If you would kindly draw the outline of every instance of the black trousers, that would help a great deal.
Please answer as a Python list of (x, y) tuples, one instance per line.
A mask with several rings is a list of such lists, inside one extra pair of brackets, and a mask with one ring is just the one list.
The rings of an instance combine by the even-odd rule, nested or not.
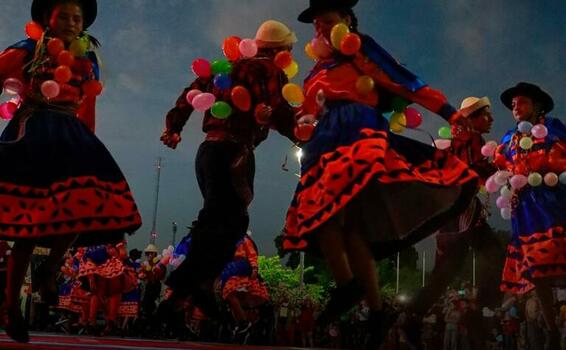
[(204, 200), (203, 208), (200, 210), (198, 218), (191, 231), (192, 238), (188, 256), (178, 268), (168, 278), (167, 283), (175, 292), (183, 294), (192, 294), (203, 282), (214, 279), (219, 276), (226, 264), (232, 260), (236, 249), (236, 243), (243, 238), (247, 231), (249, 222), (247, 208), (249, 199), (243, 198), (243, 192), (253, 193), (253, 182), (255, 171), (255, 165), (253, 153), (244, 146), (233, 142), (223, 141), (206, 141), (201, 144), (196, 157), (196, 172), (198, 184)]

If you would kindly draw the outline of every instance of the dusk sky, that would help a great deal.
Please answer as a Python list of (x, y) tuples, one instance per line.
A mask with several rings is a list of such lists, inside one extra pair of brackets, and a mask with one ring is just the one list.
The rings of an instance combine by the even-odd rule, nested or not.
[[(159, 142), (165, 114), (173, 105), (181, 90), (194, 78), (189, 66), (194, 58), (203, 57), (211, 60), (223, 57), (220, 48), (223, 38), (234, 35), (244, 38), (253, 37), (260, 22), (269, 19), (280, 20), (293, 28), (300, 40), (293, 53), (299, 63), (300, 73), (293, 81), (300, 83), (313, 64), (304, 54), (303, 47), (313, 36), (312, 26), (297, 22), (296, 17), (309, 3), (304, 0), (98, 0), (99, 16), (89, 31), (101, 41), (102, 74), (105, 90), (97, 105), (97, 134), (113, 155), (128, 179), (144, 220), (144, 225), (129, 241), (129, 246), (143, 249), (148, 242), (151, 228), (156, 178), (155, 164), (158, 156), (163, 158), (158, 216), (158, 243), (161, 249), (171, 241), (171, 222), (179, 222), (178, 239), (198, 213), (202, 199), (195, 180), (194, 161), (197, 148), (204, 136), (201, 130), (202, 114), (194, 112), (182, 135), (183, 139), (177, 150), (170, 150)], [(566, 19), (566, 0), (405, 0), (399, 1), (361, 0), (354, 9), (359, 18), (361, 32), (371, 35), (404, 64), (432, 86), (444, 92), (455, 107), (467, 96), (488, 96), (493, 103), (494, 127), (488, 139), (498, 140), (513, 123), (512, 116), (499, 100), (501, 91), (521, 81), (535, 82), (552, 95), (556, 106), (551, 115), (564, 120), (566, 113)], [(298, 179), (294, 174), (298, 169), (291, 143), (275, 132), (256, 150), (255, 198), (250, 210), (252, 232), (262, 254), (275, 254), (273, 239), (281, 230), (287, 208)], [(0, 47), (6, 47), (24, 38), (24, 26), (30, 19), (30, 0), (2, 0), (0, 6)], [(419, 108), (425, 117), (423, 128), (433, 135), (444, 123), (442, 119)], [(281, 166), (287, 154), (289, 158), (289, 172), (282, 171)], [(507, 228), (508, 222), (493, 220), (495, 227)], [(433, 246), (430, 240), (418, 249)], [(425, 139), (413, 132), (405, 134)], [(0, 131), (7, 124), (0, 121)]]

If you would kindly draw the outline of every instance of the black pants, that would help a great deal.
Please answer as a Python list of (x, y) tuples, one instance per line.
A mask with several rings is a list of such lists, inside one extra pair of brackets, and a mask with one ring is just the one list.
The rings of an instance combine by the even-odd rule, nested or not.
[[(212, 280), (219, 276), (226, 264), (232, 260), (236, 249), (236, 243), (245, 236), (249, 222), (247, 210), (248, 203), (242, 196), (242, 185), (249, 193), (253, 193), (253, 181), (255, 170), (253, 153), (244, 151), (244, 146), (231, 142), (204, 141), (201, 145), (196, 156), (196, 173), (199, 187), (204, 199), (204, 204), (199, 213), (198, 220), (191, 231), (192, 239), (189, 253), (186, 259), (170, 276), (166, 283), (176, 292), (183, 294), (192, 294), (195, 288), (205, 281)], [(234, 168), (235, 164), (239, 159), (241, 166)]]
[(494, 307), (500, 304), (502, 297), (499, 286), (505, 255), (505, 251), (495, 233), (488, 225), (485, 223), (475, 228), (463, 233), (450, 234), (437, 236), (437, 252), (435, 265), (428, 285), (420, 289), (408, 309), (423, 315), (440, 297), (455, 275), (459, 273), (464, 263), (470, 247), (475, 251), (476, 256), (478, 296), (477, 305)]

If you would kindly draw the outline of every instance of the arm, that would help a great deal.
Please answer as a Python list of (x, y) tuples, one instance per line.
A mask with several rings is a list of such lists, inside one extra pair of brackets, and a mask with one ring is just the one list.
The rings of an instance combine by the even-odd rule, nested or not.
[(549, 170), (558, 174), (562, 173), (562, 172), (566, 171), (566, 141), (557, 141), (551, 148), (548, 155), (548, 164)]
[(23, 72), (23, 68), (25, 64), (26, 58), (28, 54), (26, 50), (20, 49), (8, 49), (0, 53), (0, 84), (3, 84), (5, 79), (12, 77), (20, 80), (24, 82)]
[(92, 96), (86, 96), (85, 98), (79, 107), (77, 114), (78, 117), (94, 134), (95, 130), (95, 113), (96, 97)]

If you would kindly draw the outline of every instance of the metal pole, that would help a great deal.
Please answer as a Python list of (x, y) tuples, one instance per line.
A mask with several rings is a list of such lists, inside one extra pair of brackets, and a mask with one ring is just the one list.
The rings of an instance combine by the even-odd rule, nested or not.
[(300, 282), (301, 286), (304, 285), (304, 268), (305, 256), (305, 252), (300, 252)]
[(177, 222), (174, 221), (172, 224), (172, 241), (171, 245), (174, 246), (175, 246), (176, 240), (176, 235), (178, 227)]
[(400, 293), (399, 292), (400, 274), (400, 252), (397, 252), (396, 265), (396, 294)]
[(473, 272), (472, 279), (472, 283), (475, 288), (476, 284), (476, 255), (474, 250), (472, 250), (472, 274)]
[(423, 251), (422, 268), (422, 287), (426, 286), (425, 285), (426, 267), (426, 251)]
[(158, 203), (159, 197), (160, 181), (161, 163), (162, 158), (158, 156), (156, 165), (157, 173), (156, 185), (155, 194), (154, 210), (153, 214), (152, 227), (150, 237), (150, 242), (151, 244), (155, 244), (157, 236), (157, 231), (156, 229), (157, 223)]

